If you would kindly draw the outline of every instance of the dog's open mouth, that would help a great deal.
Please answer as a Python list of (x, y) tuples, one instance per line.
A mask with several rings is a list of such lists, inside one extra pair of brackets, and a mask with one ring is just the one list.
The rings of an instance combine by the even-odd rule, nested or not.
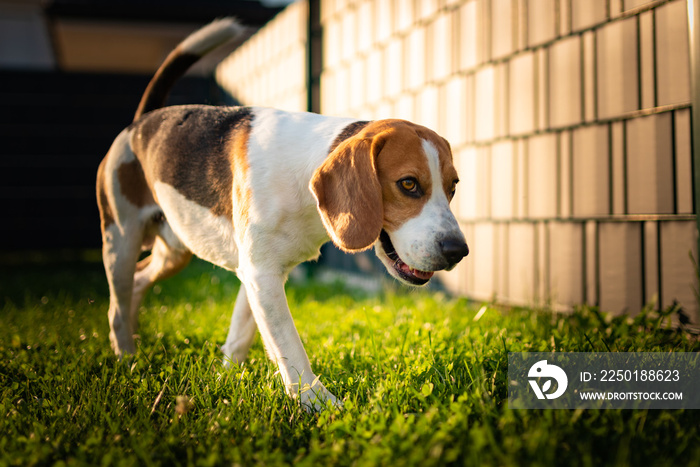
[(392, 243), (388, 234), (385, 230), (382, 230), (380, 237), (381, 244), (384, 251), (387, 256), (392, 262), (392, 266), (401, 278), (410, 283), (416, 285), (425, 285), (432, 277), (435, 272), (429, 271), (422, 271), (412, 268), (402, 261)]

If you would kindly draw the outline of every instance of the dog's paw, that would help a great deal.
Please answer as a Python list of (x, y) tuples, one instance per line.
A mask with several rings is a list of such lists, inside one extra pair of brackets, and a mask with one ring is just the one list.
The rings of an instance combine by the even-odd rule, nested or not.
[(319, 412), (328, 408), (342, 409), (343, 405), (342, 401), (325, 388), (325, 386), (316, 379), (312, 385), (307, 384), (302, 387), (299, 392), (299, 399), (303, 408), (309, 412)]
[(133, 337), (129, 339), (119, 339), (116, 335), (110, 334), (110, 341), (111, 347), (116, 356), (120, 361), (124, 358), (136, 354), (136, 346)]
[(232, 358), (225, 356), (222, 359), (222, 364), (225, 369), (230, 369), (243, 366), (245, 362), (245, 359), (240, 360), (237, 358)]
[(243, 365), (246, 361), (248, 352), (247, 349), (244, 352), (239, 349), (231, 348), (224, 344), (220, 349), (223, 354), (222, 362), (224, 367), (228, 369)]

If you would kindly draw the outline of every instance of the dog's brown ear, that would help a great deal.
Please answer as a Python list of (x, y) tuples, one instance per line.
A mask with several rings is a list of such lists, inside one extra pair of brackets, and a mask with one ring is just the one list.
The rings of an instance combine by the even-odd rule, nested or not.
[(367, 249), (373, 245), (380, 235), (383, 224), (383, 212), (382, 191), (376, 171), (376, 155), (381, 150), (382, 138), (371, 138), (351, 137), (338, 145), (314, 174), (309, 186), (317, 201), (317, 206), (325, 227), (336, 246), (347, 252), (355, 252)]

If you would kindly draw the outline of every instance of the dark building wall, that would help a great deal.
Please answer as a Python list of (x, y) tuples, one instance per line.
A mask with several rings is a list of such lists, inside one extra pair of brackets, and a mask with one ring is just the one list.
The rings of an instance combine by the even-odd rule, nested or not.
[[(95, 179), (97, 168), (117, 134), (132, 121), (133, 115), (150, 76), (18, 71), (0, 70), (0, 77), (0, 199), (0, 250), (63, 248), (92, 248), (100, 246), (99, 217), (95, 200)], [(211, 79), (184, 78), (175, 88), (169, 103), (219, 103), (218, 95)]]

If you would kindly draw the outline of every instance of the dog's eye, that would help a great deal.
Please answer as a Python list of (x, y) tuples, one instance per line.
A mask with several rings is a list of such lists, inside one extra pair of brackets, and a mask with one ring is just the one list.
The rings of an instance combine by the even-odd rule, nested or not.
[(421, 193), (419, 185), (416, 179), (412, 177), (410, 177), (399, 180), (398, 184), (402, 191), (410, 196), (419, 197)]
[(451, 198), (455, 195), (456, 191), (456, 187), (459, 180), (454, 180), (452, 183), (450, 190), (450, 196)]
[(415, 191), (417, 188), (417, 184), (415, 180), (411, 179), (405, 179), (401, 181), (401, 185), (404, 190), (409, 191)]

